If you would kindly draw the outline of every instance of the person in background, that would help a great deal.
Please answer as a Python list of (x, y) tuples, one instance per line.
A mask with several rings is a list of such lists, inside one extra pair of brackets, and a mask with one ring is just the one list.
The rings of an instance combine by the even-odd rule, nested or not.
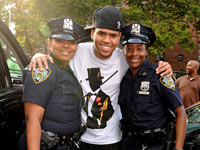
[[(119, 42), (121, 35), (120, 31), (122, 22), (122, 15), (120, 11), (116, 8), (112, 6), (104, 6), (106, 7), (99, 8), (94, 12), (93, 19), (93, 25), (87, 29), (91, 29), (91, 36), (92, 42), (80, 43), (78, 46), (76, 54), (70, 61), (70, 66), (81, 85), (83, 89), (84, 97), (84, 105), (82, 111), (82, 123), (87, 126), (86, 132), (81, 136), (81, 150), (118, 150), (120, 144), (121, 138), (120, 121), (120, 109), (118, 103), (118, 99), (120, 83), (124, 75), (128, 68), (128, 65), (122, 52), (117, 46)], [(32, 59), (30, 69), (34, 70), (37, 63), (42, 70), (42, 63), (46, 67), (48, 67), (46, 61), (47, 59), (52, 60), (49, 56), (42, 54), (36, 54)], [(172, 75), (172, 71), (171, 67), (168, 63), (164, 62), (160, 62), (157, 71), (165, 74)]]
[(142, 24), (138, 23), (132, 23), (125, 26), (121, 29), (122, 33), (122, 37), (121, 42), (124, 47), (124, 51), (126, 58), (126, 60), (129, 65), (129, 69), (126, 74), (122, 80), (120, 87), (119, 104), (121, 108), (124, 125), (124, 130), (122, 142), (121, 141), (122, 150), (137, 150), (141, 149), (150, 150), (165, 150), (172, 146), (166, 143), (170, 141), (173, 142), (172, 136), (169, 136), (173, 131), (168, 130), (171, 122), (172, 115), (169, 110), (173, 111), (176, 117), (176, 139), (175, 150), (182, 150), (184, 142), (186, 129), (186, 114), (182, 102), (181, 98), (179, 94), (173, 78), (165, 76), (162, 77), (158, 74), (156, 74), (155, 69), (157, 65), (150, 62), (146, 59), (148, 52), (148, 47), (152, 45), (156, 39), (156, 36), (152, 28)]
[(187, 63), (186, 70), (187, 75), (180, 77), (176, 80), (176, 84), (178, 88), (180, 95), (183, 101), (184, 107), (187, 108), (200, 100), (200, 78), (198, 74), (199, 64), (199, 62), (195, 60), (191, 60)]
[(36, 67), (35, 71), (29, 72), (27, 68), (25, 69), (24, 74), (24, 92), (23, 99), (25, 112), (26, 126), (27, 150), (74, 150), (78, 149), (74, 143), (73, 138), (74, 133), (78, 132), (81, 124), (81, 111), (83, 99), (82, 90), (80, 85), (73, 73), (69, 65), (69, 61), (74, 55), (76, 51), (77, 47), (77, 43), (81, 37), (84, 32), (84, 28), (79, 24), (67, 16), (62, 18), (54, 18), (50, 20), (47, 24), (49, 28), (51, 33), (48, 42), (48, 46), (50, 50), (50, 55), (54, 61), (54, 65), (48, 62), (49, 68), (42, 71), (39, 70), (39, 67)]

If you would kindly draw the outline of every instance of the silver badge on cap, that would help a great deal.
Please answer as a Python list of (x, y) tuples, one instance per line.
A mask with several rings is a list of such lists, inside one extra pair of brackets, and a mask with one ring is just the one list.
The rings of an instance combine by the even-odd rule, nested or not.
[(139, 91), (139, 94), (145, 95), (149, 95), (149, 90), (150, 82), (148, 81), (142, 81), (141, 83), (140, 90), (142, 91)]
[(132, 27), (131, 32), (129, 33), (139, 35), (140, 33), (140, 28), (141, 28), (140, 24), (133, 24)]
[(67, 18), (65, 19), (64, 20), (63, 28), (67, 30), (73, 30), (73, 21), (71, 19)]

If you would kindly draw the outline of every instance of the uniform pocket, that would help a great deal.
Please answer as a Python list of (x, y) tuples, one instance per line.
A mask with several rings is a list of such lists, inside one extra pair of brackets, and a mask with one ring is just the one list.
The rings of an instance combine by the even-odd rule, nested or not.
[(77, 95), (78, 94), (78, 90), (77, 85), (74, 84), (68, 81), (63, 81), (63, 84), (61, 86), (62, 94), (65, 95)]
[(61, 87), (61, 91), (62, 95), (60, 97), (59, 102), (60, 100), (59, 108), (61, 111), (70, 112), (74, 112), (74, 115), (77, 115), (77, 112), (79, 112), (80, 95), (81, 96), (79, 93), (78, 86), (74, 84), (71, 82), (67, 81), (63, 81)]

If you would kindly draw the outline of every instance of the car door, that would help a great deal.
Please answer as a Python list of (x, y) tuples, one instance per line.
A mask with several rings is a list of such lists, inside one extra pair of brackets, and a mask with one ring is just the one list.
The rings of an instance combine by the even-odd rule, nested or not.
[(28, 60), (15, 38), (6, 25), (0, 20), (0, 146), (4, 145), (8, 148), (5, 149), (16, 149), (17, 145), (17, 139), (19, 135), (19, 134), (23, 128), (23, 120), (24, 116), (23, 109), (23, 105), (21, 101), (23, 93), (23, 83), (22, 85), (23, 77), (23, 71), (24, 67), (28, 64)]
[(199, 150), (200, 148), (200, 102), (198, 102), (186, 109), (187, 117), (187, 128), (185, 141), (184, 148), (186, 150)]

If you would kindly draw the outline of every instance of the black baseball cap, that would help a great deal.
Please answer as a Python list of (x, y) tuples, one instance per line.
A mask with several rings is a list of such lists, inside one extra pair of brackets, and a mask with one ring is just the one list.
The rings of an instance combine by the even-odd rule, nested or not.
[(151, 46), (154, 42), (156, 39), (156, 37), (155, 33), (151, 27), (144, 25), (140, 23), (133, 23), (126, 25), (121, 28), (122, 35), (121, 38), (120, 43), (123, 45), (127, 44), (131, 44), (140, 43), (148, 45), (146, 46)]
[(50, 37), (53, 38), (57, 38), (67, 40), (74, 40), (79, 41), (84, 34), (84, 30), (83, 26), (78, 23), (71, 18), (69, 17), (63, 17), (61, 18), (54, 18), (50, 19), (47, 23), (48, 28), (49, 26), (50, 32)]
[(87, 27), (85, 28), (86, 30), (94, 28), (103, 28), (112, 30), (116, 31), (120, 31), (122, 20), (122, 15), (120, 11), (116, 7), (112, 6), (107, 6), (100, 8), (96, 9), (96, 10), (93, 15), (93, 22), (92, 26)]

